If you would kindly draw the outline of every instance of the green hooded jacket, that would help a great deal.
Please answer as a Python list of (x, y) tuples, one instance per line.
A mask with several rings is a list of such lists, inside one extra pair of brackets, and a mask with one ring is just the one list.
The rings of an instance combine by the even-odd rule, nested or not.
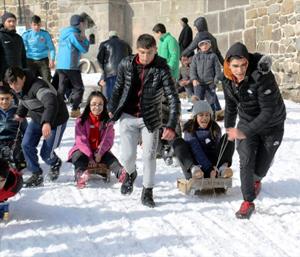
[(170, 68), (172, 77), (177, 80), (179, 77), (179, 68), (180, 50), (179, 45), (177, 41), (171, 34), (167, 32), (160, 37), (160, 40), (158, 48), (158, 55), (161, 57), (165, 58), (167, 61), (167, 63)]

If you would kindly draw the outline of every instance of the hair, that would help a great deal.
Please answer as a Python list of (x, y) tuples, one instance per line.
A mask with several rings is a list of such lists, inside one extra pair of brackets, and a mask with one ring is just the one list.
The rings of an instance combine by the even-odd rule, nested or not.
[(11, 88), (10, 89), (9, 85), (6, 84), (8, 83), (4, 83), (4, 85), (2, 86), (0, 86), (0, 94), (8, 94), (13, 95)]
[(160, 32), (164, 34), (165, 32), (166, 34), (166, 28), (164, 24), (160, 23), (156, 24), (153, 28), (152, 31), (156, 33)]
[(186, 24), (188, 23), (188, 18), (184, 17), (182, 17), (181, 20), (183, 22)]
[(39, 16), (35, 15), (33, 17), (32, 15), (31, 22), (37, 24), (41, 23), (41, 18)]
[(9, 165), (8, 161), (2, 158), (0, 158), (0, 176), (4, 178), (6, 178), (9, 170), (10, 168), (9, 169)]
[[(186, 131), (192, 134), (195, 134), (197, 129), (199, 128), (199, 125), (197, 121), (197, 115), (195, 115), (195, 116), (184, 124), (183, 132), (184, 131)], [(216, 139), (219, 134), (221, 133), (221, 129), (219, 125), (212, 119), (212, 115), (210, 121), (208, 124), (207, 129), (209, 129), (209, 130), (211, 134), (213, 139)]]
[(140, 48), (149, 49), (156, 46), (156, 41), (154, 37), (152, 35), (148, 34), (143, 34), (139, 36), (137, 40), (137, 48)]
[(229, 63), (230, 62), (233, 60), (238, 60), (246, 58), (247, 57), (236, 55), (232, 55), (234, 56), (230, 56), (228, 59)]
[(4, 76), (4, 81), (9, 84), (16, 82), (18, 78), (23, 79), (25, 75), (24, 71), (21, 68), (17, 67), (11, 67), (7, 69)]
[(99, 91), (92, 91), (89, 96), (87, 100), (87, 103), (83, 112), (81, 116), (81, 124), (83, 125), (88, 118), (91, 111), (90, 107), (90, 103), (93, 97), (99, 97), (103, 99), (103, 109), (100, 118), (100, 120), (104, 122), (108, 122), (109, 118), (108, 112), (107, 109), (107, 100), (105, 96)]

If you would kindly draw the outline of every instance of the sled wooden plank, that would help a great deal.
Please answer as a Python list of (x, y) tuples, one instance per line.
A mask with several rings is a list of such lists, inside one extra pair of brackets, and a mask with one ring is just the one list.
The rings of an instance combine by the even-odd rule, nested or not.
[(224, 189), (231, 188), (232, 186), (232, 178), (217, 178), (213, 179), (207, 178), (199, 179), (193, 178), (189, 180), (183, 179), (178, 179), (177, 182), (177, 188), (182, 192), (185, 194), (189, 194), (192, 191), (198, 191), (214, 189), (220, 188)]
[(101, 162), (99, 165), (93, 166), (89, 165), (88, 170), (89, 174), (92, 175), (98, 175), (104, 179), (108, 182), (110, 181), (111, 172), (105, 164), (101, 164)]

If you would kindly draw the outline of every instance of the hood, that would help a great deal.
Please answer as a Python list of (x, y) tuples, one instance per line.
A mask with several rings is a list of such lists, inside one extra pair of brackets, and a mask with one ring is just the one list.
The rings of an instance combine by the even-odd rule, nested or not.
[(194, 22), (194, 26), (197, 28), (198, 32), (207, 31), (208, 31), (208, 28), (206, 19), (204, 17), (201, 17), (197, 18)]
[(60, 37), (60, 39), (64, 40), (68, 38), (71, 35), (69, 34), (76, 33), (80, 33), (80, 30), (78, 28), (71, 26), (66, 28), (65, 28), (61, 30)]
[[(228, 79), (235, 81), (235, 78), (231, 71), (229, 67), (229, 58), (233, 56), (238, 56), (246, 58), (248, 61), (249, 63), (249, 53), (245, 45), (239, 42), (237, 42), (231, 46), (227, 52), (224, 63), (224, 76)], [(248, 67), (249, 69), (249, 66)]]

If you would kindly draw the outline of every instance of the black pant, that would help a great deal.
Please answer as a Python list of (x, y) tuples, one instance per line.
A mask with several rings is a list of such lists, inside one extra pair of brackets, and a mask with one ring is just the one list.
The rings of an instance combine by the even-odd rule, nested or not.
[[(188, 144), (184, 139), (180, 138), (178, 138), (174, 140), (173, 145), (174, 153), (178, 160), (181, 167), (183, 171), (183, 173), (186, 179), (190, 179), (192, 177), (191, 170), (192, 166), (195, 165), (199, 165), (195, 160), (193, 156), (193, 154)], [(222, 136), (222, 137), (219, 144), (218, 144), (216, 153), (212, 156), (208, 156), (213, 165), (213, 166), (217, 166), (218, 169), (223, 164), (228, 162), (228, 166), (231, 166), (233, 153), (234, 153), (234, 142), (230, 141), (227, 141), (227, 136), (226, 134)], [(226, 146), (222, 155), (219, 161), (218, 162), (218, 158), (220, 154), (223, 142), (227, 145)], [(209, 174), (204, 174), (205, 177), (209, 177), (211, 175)]]
[[(117, 178), (119, 178), (119, 176), (123, 167), (119, 162), (117, 158), (110, 152), (107, 152), (102, 156), (101, 163), (106, 164), (109, 169), (114, 173)], [(89, 157), (85, 155), (85, 154), (78, 150), (73, 153), (71, 161), (75, 167), (75, 172), (82, 171), (82, 172), (86, 170), (88, 166), (89, 162)]]
[(57, 70), (59, 77), (59, 82), (58, 91), (61, 95), (65, 95), (66, 91), (66, 87), (68, 84), (65, 80), (69, 80), (72, 90), (70, 97), (70, 101), (73, 110), (78, 109), (80, 104), (81, 103), (84, 91), (84, 87), (81, 75), (81, 71), (79, 70), (64, 70), (60, 69), (58, 70)]
[(266, 176), (276, 152), (281, 143), (283, 136), (284, 129), (282, 125), (277, 128), (271, 129), (266, 134), (262, 135), (255, 135), (251, 137), (241, 140), (237, 141), (237, 150), (239, 154), (240, 160), (240, 170), (241, 188), (244, 200), (252, 202), (255, 198), (254, 180), (259, 180)]
[(41, 76), (42, 78), (50, 83), (51, 81), (51, 72), (49, 66), (49, 59), (47, 58), (46, 58), (39, 60), (27, 59), (27, 66), (32, 72), (38, 76)]

